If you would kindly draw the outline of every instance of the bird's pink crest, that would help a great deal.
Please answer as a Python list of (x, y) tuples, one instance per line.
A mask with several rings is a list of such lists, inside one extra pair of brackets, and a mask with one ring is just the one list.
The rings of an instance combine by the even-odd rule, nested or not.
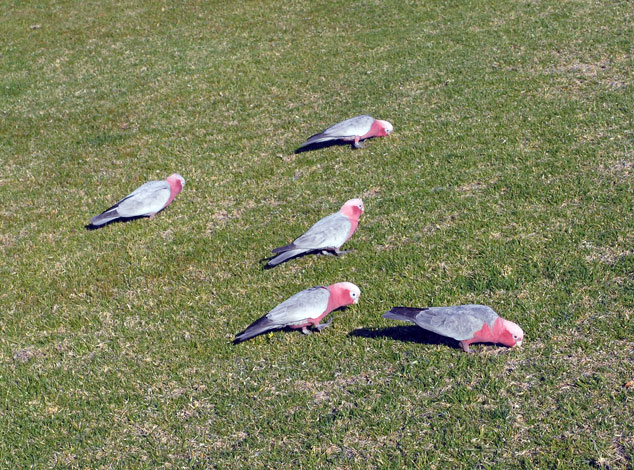
[(328, 287), (330, 294), (329, 307), (337, 308), (355, 303), (358, 303), (361, 292), (359, 288), (355, 284), (348, 282), (339, 282)]
[(524, 335), (523, 331), (518, 325), (513, 322), (503, 319), (501, 319), (502, 327), (502, 331), (500, 332), (498, 342), (505, 345), (510, 347), (519, 346), (522, 344)]
[(168, 200), (164, 207), (170, 204), (174, 199), (183, 189), (185, 185), (185, 180), (179, 173), (175, 173), (165, 178), (170, 187), (170, 195)]
[(340, 212), (347, 216), (350, 219), (358, 221), (360, 217), (364, 211), (364, 206), (363, 201), (359, 198), (354, 198), (346, 201), (340, 210)]
[(166, 179), (170, 185), (171, 188), (174, 184), (176, 187), (180, 186), (179, 192), (184, 188), (185, 184), (185, 180), (181, 175), (177, 173), (174, 173), (169, 176)]
[(375, 120), (378, 124), (379, 128), (377, 131), (377, 136), (386, 136), (390, 134), (393, 130), (393, 126), (390, 122), (382, 120)]

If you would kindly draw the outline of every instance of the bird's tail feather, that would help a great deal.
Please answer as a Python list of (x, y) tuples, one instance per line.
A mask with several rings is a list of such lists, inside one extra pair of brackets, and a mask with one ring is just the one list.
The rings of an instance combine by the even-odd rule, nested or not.
[(277, 265), (291, 258), (300, 255), (306, 251), (303, 249), (297, 249), (293, 250), (289, 250), (281, 253), (274, 258), (268, 261), (267, 266), (272, 267)]
[(340, 138), (326, 135), (322, 133), (319, 133), (314, 135), (310, 137), (299, 147), (300, 149), (304, 147), (308, 146), (312, 144), (323, 142), (334, 140), (338, 140)]
[(115, 219), (121, 217), (117, 211), (116, 207), (109, 209), (98, 215), (94, 217), (90, 220), (91, 225), (96, 226), (102, 225), (107, 223)]
[(272, 329), (277, 327), (265, 316), (258, 320), (248, 327), (242, 332), (236, 335), (234, 340), (234, 344), (240, 343), (265, 332)]
[(390, 311), (386, 312), (383, 316), (384, 318), (397, 320), (408, 321), (413, 322), (416, 315), (424, 309), (417, 308), (403, 307), (393, 307)]

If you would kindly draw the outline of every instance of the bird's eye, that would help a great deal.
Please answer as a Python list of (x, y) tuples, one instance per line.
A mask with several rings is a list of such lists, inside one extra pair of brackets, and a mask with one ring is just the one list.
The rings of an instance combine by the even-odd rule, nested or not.
[(513, 337), (516, 341), (518, 339), (517, 335), (513, 335)]
[(355, 298), (356, 297), (356, 293), (355, 292), (351, 292), (350, 294), (352, 298)]

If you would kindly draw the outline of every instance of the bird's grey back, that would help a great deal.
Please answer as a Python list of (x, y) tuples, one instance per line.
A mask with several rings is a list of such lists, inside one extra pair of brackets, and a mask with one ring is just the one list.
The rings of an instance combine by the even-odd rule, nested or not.
[(416, 324), (423, 328), (434, 332), (444, 336), (450, 337), (459, 341), (472, 338), (475, 332), (481, 329), (485, 322), (491, 330), (495, 321), (498, 317), (497, 313), (488, 306), (480, 305), (459, 305), (461, 306), (441, 307), (432, 307), (424, 309), (417, 313), (413, 320)]
[(352, 226), (350, 220), (343, 214), (338, 212), (323, 218), (317, 222), (302, 235), (295, 240), (292, 245), (297, 248), (314, 249), (329, 247), (340, 247), (347, 239), (349, 233)]
[(169, 199), (171, 190), (168, 182), (164, 180), (162, 181), (151, 181), (142, 185), (125, 198), (120, 201), (117, 205), (117, 211), (121, 217), (132, 217), (140, 215), (144, 215), (158, 212), (162, 209)]
[(321, 133), (330, 136), (350, 136), (363, 135), (370, 131), (370, 129), (374, 121), (374, 118), (368, 115), (360, 115), (332, 125)]
[(266, 316), (272, 323), (279, 325), (284, 325), (296, 323), (300, 323), (308, 318), (315, 318), (325, 311), (327, 307), (330, 294), (328, 289), (322, 286), (318, 286), (301, 291), (284, 301), (269, 312)]

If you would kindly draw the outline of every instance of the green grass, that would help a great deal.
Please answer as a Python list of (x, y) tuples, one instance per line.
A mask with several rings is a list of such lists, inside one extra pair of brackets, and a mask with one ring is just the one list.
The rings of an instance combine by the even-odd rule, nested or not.
[[(628, 1), (520, 1), (193, 2), (13, 1), (0, 4), (0, 467), (19, 468), (631, 468), (634, 460), (634, 389), (624, 385), (634, 378), (634, 203), (633, 66), (634, 10)], [(452, 345), (430, 341), (421, 331), (380, 317), (393, 305), (450, 305), (482, 302), (524, 327), (525, 346), (512, 350), (482, 344), (469, 356)], [(335, 315), (333, 326), (318, 335), (277, 332), (234, 347), (233, 336), (285, 298), (306, 287), (351, 280), (362, 288), (361, 303)], [(363, 197), (367, 210), (344, 258), (306, 257), (264, 272), (258, 261), (352, 197)], [(86, 231), (89, 219), (148, 179), (162, 179), (176, 170), (188, 180), (184, 192), (158, 217)], [(297, 155), (292, 152), (308, 136), (336, 122), (363, 112), (394, 122), (395, 132), (360, 151), (338, 146)]]

